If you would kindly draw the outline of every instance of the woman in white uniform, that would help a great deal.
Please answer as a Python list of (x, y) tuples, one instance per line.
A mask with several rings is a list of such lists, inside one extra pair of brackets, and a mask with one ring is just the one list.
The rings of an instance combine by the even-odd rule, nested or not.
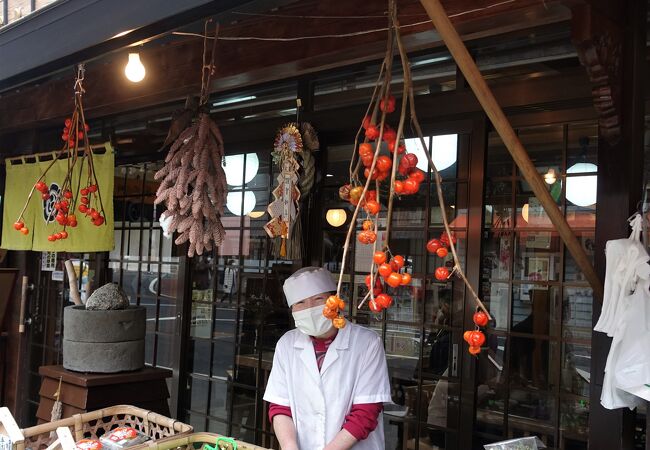
[(299, 270), (285, 281), (283, 288), (297, 328), (286, 333), (277, 343), (273, 364), (264, 397), (271, 404), (269, 412), (277, 438), (283, 450), (326, 450), (365, 449), (380, 450), (385, 449), (382, 414), (382, 403), (391, 402), (387, 365), (382, 341), (375, 332), (348, 322), (344, 328), (337, 330), (322, 313), (327, 297), (337, 289), (329, 271), (316, 267), (308, 267)]

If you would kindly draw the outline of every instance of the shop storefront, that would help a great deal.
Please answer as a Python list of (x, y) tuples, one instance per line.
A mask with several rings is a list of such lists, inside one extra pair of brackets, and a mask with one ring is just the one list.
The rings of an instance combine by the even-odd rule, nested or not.
[[(186, 244), (176, 245), (156, 198), (156, 173), (163, 165), (166, 152), (158, 152), (186, 86), (167, 87), (170, 97), (165, 100), (161, 70), (201, 43), (193, 36), (179, 44), (146, 44), (141, 57), (156, 86), (142, 94), (117, 92), (115, 102), (93, 110), (92, 100), (109, 99), (109, 94), (88, 94), (90, 137), (98, 142), (109, 140), (115, 148), (113, 187), (114, 249), (106, 252), (58, 253), (11, 251), (4, 258), (4, 267), (18, 267), (33, 286), (26, 305), (26, 334), (10, 332), (20, 311), (9, 307), (1, 350), (2, 400), (25, 426), (34, 424), (42, 393), (39, 367), (62, 364), (63, 311), (71, 299), (66, 280), (54, 278), (44, 262), (48, 255), (57, 271), (69, 259), (78, 271), (81, 296), (108, 282), (119, 284), (132, 303), (146, 308), (145, 364), (171, 370), (167, 383), (171, 416), (200, 430), (230, 436), (267, 448), (278, 448), (263, 398), (278, 338), (295, 326), (281, 287), (285, 279), (302, 266), (324, 266), (338, 278), (354, 206), (340, 198), (339, 188), (348, 182), (354, 138), (380, 68), (378, 58), (356, 60), (339, 53), (349, 63), (329, 69), (327, 61), (301, 73), (283, 72), (256, 82), (235, 81), (234, 73), (225, 78), (235, 88), (220, 87), (209, 99), (211, 117), (220, 126), (225, 142), (224, 168), (228, 191), (222, 222), (227, 234), (218, 248), (188, 258)], [(592, 330), (601, 308), (591, 285), (446, 50), (413, 44), (411, 61), (418, 114), (434, 162), (440, 173), (446, 213), (464, 272), (492, 316), (480, 357), (470, 356), (462, 334), (473, 327), (474, 300), (458, 276), (442, 282), (434, 274), (442, 259), (427, 251), (427, 243), (445, 231), (434, 179), (413, 127), (404, 127), (406, 152), (416, 154), (425, 176), (417, 193), (397, 199), (391, 218), (391, 252), (404, 256), (411, 284), (393, 291), (393, 306), (377, 314), (360, 305), (368, 291), (364, 281), (374, 253), (353, 238), (342, 275), (341, 294), (346, 300), (345, 317), (379, 334), (386, 353), (393, 404), (383, 406), (386, 449), (478, 449), (489, 442), (537, 435), (550, 449), (645, 448), (646, 411), (639, 407), (635, 414), (603, 411), (594, 379), (601, 383), (608, 348)], [(469, 47), (552, 197), (591, 263), (604, 274), (604, 241), (622, 237), (628, 224), (601, 225), (623, 217), (642, 196), (643, 163), (617, 166), (610, 149), (621, 149), (604, 138), (602, 118), (594, 107), (589, 78), (575, 52), (569, 20), (554, 18), (558, 22), (473, 38)], [(276, 133), (285, 123), (310, 122), (318, 134), (319, 148), (313, 152), (314, 184), (301, 196), (302, 258), (289, 259), (279, 255), (279, 240), (270, 239), (265, 229), (280, 170), (272, 155)], [(18, 127), (0, 106), (10, 125), (0, 127), (0, 150), (12, 157), (51, 150), (58, 136), (57, 107), (30, 126)], [(125, 52), (112, 52), (87, 64), (88, 80), (106, 66), (112, 77)], [(601, 448), (597, 442), (609, 433), (597, 427), (611, 419), (618, 444)], [(187, 13), (187, 32), (203, 28), (199, 10)], [(243, 22), (250, 35), (261, 28), (255, 15)], [(393, 91), (401, 91), (400, 67), (393, 67)], [(625, 129), (624, 142), (644, 131)], [(43, 83), (57, 86), (67, 79), (52, 77)], [(16, 105), (18, 93), (10, 92), (5, 104)], [(385, 209), (377, 215), (377, 223), (387, 223)], [(512, 20), (506, 10), (493, 20)], [(611, 213), (617, 201), (625, 211)], [(270, 14), (271, 5), (254, 13)]]

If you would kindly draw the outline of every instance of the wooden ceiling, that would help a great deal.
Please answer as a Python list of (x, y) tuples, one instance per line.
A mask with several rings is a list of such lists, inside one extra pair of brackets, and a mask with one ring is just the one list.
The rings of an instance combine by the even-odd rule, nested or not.
[[(200, 38), (175, 36), (150, 42), (139, 48), (141, 58), (147, 69), (147, 76), (142, 83), (134, 84), (124, 80), (123, 71), (128, 49), (101, 57), (87, 64), (85, 107), (91, 119), (178, 101), (186, 96), (197, 92), (200, 78), (202, 43)], [(325, 38), (290, 42), (264, 41), (222, 41), (218, 42), (217, 71), (213, 87), (216, 93), (288, 78), (296, 78), (310, 73), (381, 58), (385, 47), (385, 31), (343, 38)], [(241, 20), (222, 25), (220, 36), (294, 37), (298, 36), (351, 33), (385, 27), (386, 2), (375, 0), (357, 2), (346, 0), (305, 0), (268, 12), (268, 16), (240, 16)], [(507, 2), (492, 0), (442, 0), (449, 14), (466, 41), (568, 20), (571, 12), (558, 1), (518, 0)], [(0, 96), (0, 134), (56, 124), (72, 110), (73, 70), (68, 73)], [(412, 51), (441, 46), (440, 42), (418, 0), (399, 0), (399, 13), (408, 48)], [(279, 17), (280, 16), (380, 16), (348, 19)], [(202, 24), (196, 24), (193, 29), (200, 29)]]

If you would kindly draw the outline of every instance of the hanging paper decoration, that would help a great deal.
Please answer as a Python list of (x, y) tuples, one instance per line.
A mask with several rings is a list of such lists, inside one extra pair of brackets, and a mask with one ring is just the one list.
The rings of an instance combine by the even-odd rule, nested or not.
[[(224, 154), (224, 142), (219, 129), (209, 116), (208, 102), (211, 78), (215, 70), (214, 62), (218, 30), (217, 25), (209, 64), (204, 64), (202, 68), (202, 89), (198, 107), (188, 121), (186, 112), (179, 121), (174, 121), (168, 135), (168, 139), (175, 139), (165, 160), (165, 165), (155, 174), (155, 178), (162, 181), (156, 194), (155, 204), (164, 203), (166, 210), (163, 214), (168, 224), (168, 233), (176, 232), (180, 233), (174, 242), (178, 245), (189, 242), (188, 256), (200, 255), (206, 250), (210, 251), (215, 246), (221, 245), (225, 236), (225, 231), (221, 221), (227, 193), (226, 177), (222, 165)], [(204, 52), (203, 62), (207, 61), (207, 25), (211, 20), (205, 23)], [(183, 131), (178, 132), (178, 123), (183, 125), (190, 123)], [(192, 111), (189, 100), (186, 104), (186, 111)]]
[(300, 191), (298, 187), (298, 171), (300, 167), (296, 156), (303, 151), (303, 144), (301, 135), (295, 123), (289, 123), (277, 133), (272, 154), (273, 162), (280, 167), (280, 173), (277, 179), (279, 185), (273, 190), (274, 201), (268, 205), (267, 210), (272, 219), (264, 227), (270, 238), (281, 238), (281, 243), (279, 256), (283, 257), (287, 256), (286, 244), (291, 234), (291, 229), (298, 215), (298, 203), (300, 196)]
[[(359, 310), (367, 300), (370, 311), (379, 313), (393, 304), (392, 292), (411, 283), (411, 275), (407, 270), (409, 265), (403, 256), (392, 252), (390, 247), (391, 225), (394, 202), (402, 197), (418, 193), (422, 183), (427, 184), (428, 174), (417, 168), (418, 159), (416, 155), (407, 152), (403, 141), (407, 112), (410, 116), (410, 121), (423, 149), (427, 148), (416, 114), (409, 61), (401, 37), (395, 2), (391, 0), (389, 4), (389, 26), (386, 52), (366, 115), (362, 120), (354, 144), (350, 166), (350, 182), (339, 189), (341, 199), (349, 202), (355, 207), (344, 245), (341, 266), (336, 294), (329, 297), (322, 313), (338, 328), (345, 326), (343, 314), (345, 302), (341, 299), (341, 289), (350, 243), (354, 233), (360, 245), (372, 245), (372, 257), (366, 281), (368, 293), (357, 306)], [(428, 152), (425, 153), (435, 186), (441, 216), (445, 230), (439, 239), (432, 239), (427, 246), (427, 250), (438, 258), (433, 276), (437, 282), (446, 283), (454, 274), (462, 280), (476, 303), (478, 310), (475, 320), (477, 329), (465, 335), (471, 354), (478, 354), (486, 338), (478, 328), (487, 324), (491, 318), (486, 308), (465, 276), (456, 251), (456, 238), (450, 228), (442, 187), (442, 180)], [(389, 125), (389, 115), (396, 111), (396, 98), (391, 92), (391, 80), (395, 46), (397, 46), (401, 61), (403, 80), (399, 120), (396, 130)], [(365, 217), (357, 234), (358, 215), (362, 210)], [(378, 214), (385, 208), (386, 214), (385, 219)], [(388, 191), (387, 199), (382, 199), (380, 195)], [(360, 144), (359, 139), (363, 133), (364, 140)]]
[[(298, 188), (300, 192), (300, 197), (297, 203), (297, 210), (296, 217), (289, 232), (289, 238), (285, 245), (286, 249), (286, 258), (290, 260), (301, 260), (304, 254), (303, 249), (305, 237), (303, 233), (303, 221), (301, 213), (310, 196), (311, 190), (314, 184), (316, 172), (315, 167), (315, 157), (313, 152), (318, 150), (319, 144), (317, 133), (310, 123), (305, 122), (300, 125), (300, 129), (303, 145), (303, 151), (297, 154), (297, 159), (301, 167), (298, 173)], [(273, 240), (273, 253), (276, 257), (280, 257), (283, 242), (281, 237), (278, 237)]]
[[(14, 233), (20, 233), (20, 242), (3, 232), (3, 247), (13, 249), (22, 249), (68, 251), (92, 251), (113, 250), (112, 198), (113, 168), (112, 149), (108, 145), (104, 156), (96, 155), (88, 139), (89, 128), (85, 119), (82, 99), (85, 92), (83, 85), (85, 71), (83, 65), (79, 65), (74, 88), (74, 109), (71, 117), (65, 119), (61, 137), (64, 142), (63, 148), (57, 152), (7, 159), (7, 184), (5, 210), (5, 218), (15, 214), (13, 223)], [(28, 197), (19, 211), (13, 212), (14, 205), (21, 204), (17, 197)], [(110, 200), (105, 206), (101, 194), (107, 195)], [(90, 229), (104, 226), (93, 234)], [(36, 180), (33, 184), (25, 184), (25, 180)], [(31, 201), (37, 191), (38, 201)]]

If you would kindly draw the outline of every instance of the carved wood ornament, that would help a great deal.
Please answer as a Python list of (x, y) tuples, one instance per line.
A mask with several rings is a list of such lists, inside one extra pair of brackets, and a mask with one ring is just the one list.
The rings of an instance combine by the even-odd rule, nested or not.
[(621, 75), (622, 33), (612, 22), (594, 12), (590, 5), (580, 5), (572, 8), (572, 40), (577, 51), (580, 62), (585, 67), (592, 85), (592, 95), (594, 107), (598, 114), (600, 133), (610, 144), (615, 144), (619, 141), (621, 134)]

